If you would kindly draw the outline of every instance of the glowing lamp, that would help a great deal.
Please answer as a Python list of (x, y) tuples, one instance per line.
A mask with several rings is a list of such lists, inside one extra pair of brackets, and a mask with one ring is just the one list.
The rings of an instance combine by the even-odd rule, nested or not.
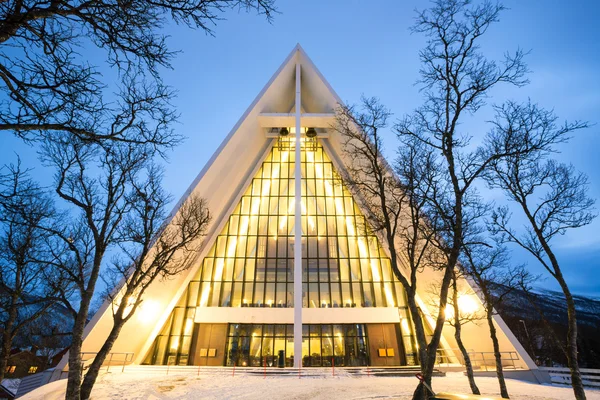
[(147, 323), (151, 322), (155, 320), (159, 311), (159, 305), (157, 302), (150, 300), (144, 300), (140, 306), (137, 315), (138, 320), (143, 323)]

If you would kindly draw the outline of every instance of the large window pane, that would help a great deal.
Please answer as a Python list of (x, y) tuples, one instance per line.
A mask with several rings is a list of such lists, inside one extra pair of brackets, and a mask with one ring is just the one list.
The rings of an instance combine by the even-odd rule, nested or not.
[[(178, 303), (187, 315), (193, 315), (197, 307), (293, 307), (294, 279), (294, 235), (295, 213), (294, 148), (274, 146), (227, 221), (223, 221), (224, 227), (201, 260), (186, 292)], [(323, 148), (319, 143), (310, 151), (302, 150), (302, 282), (304, 307), (405, 307), (403, 288), (391, 271), (390, 264), (376, 238), (367, 234), (363, 226), (365, 219), (349, 192), (343, 186)], [(188, 334), (179, 315), (174, 311), (147, 359), (157, 363), (169, 362), (186, 363), (189, 351)], [(229, 366), (233, 362), (261, 365), (260, 358), (266, 356), (274, 364), (276, 347), (286, 349), (286, 364), (290, 363), (291, 330), (284, 344), (275, 344), (267, 334), (256, 344), (248, 335), (227, 342), (229, 353), (225, 361)], [(309, 365), (334, 362), (338, 365), (360, 364), (366, 355), (361, 352), (362, 344), (355, 340), (350, 348), (339, 344), (334, 335), (331, 343), (321, 341), (313, 346), (307, 341), (305, 356)], [(261, 349), (258, 354), (252, 353), (257, 348)], [(313, 360), (313, 352), (319, 356)]]

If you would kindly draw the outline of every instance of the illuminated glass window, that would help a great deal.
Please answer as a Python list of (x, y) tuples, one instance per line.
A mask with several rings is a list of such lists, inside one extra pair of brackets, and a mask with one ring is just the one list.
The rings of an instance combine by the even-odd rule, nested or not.
[(226, 352), (226, 360), (225, 364), (228, 366), (252, 366), (256, 367), (261, 366), (276, 367), (280, 364), (279, 355), (282, 350), (285, 359), (281, 360), (285, 366), (289, 367), (293, 366), (293, 324), (282, 324), (278, 325), (268, 324), (230, 324), (228, 332)]
[[(226, 366), (277, 367), (280, 361), (278, 356), (283, 355), (283, 365), (289, 367), (293, 366), (293, 325), (251, 324), (229, 324), (226, 353)], [(303, 329), (303, 366), (367, 366), (369, 360), (368, 347), (365, 324), (328, 324), (320, 325), (304, 324)]]
[[(294, 180), (295, 141), (287, 137), (285, 145), (276, 144), (263, 162), (203, 260), (202, 265), (158, 337), (146, 361), (152, 364), (187, 364), (193, 329), (193, 318), (196, 307), (263, 307), (286, 308), (295, 306), (293, 285), (295, 189)], [(405, 297), (403, 289), (392, 273), (389, 260), (384, 254), (375, 236), (366, 229), (366, 221), (350, 193), (344, 186), (320, 143), (316, 141), (307, 147), (302, 141), (301, 161), (302, 191), (301, 217), (302, 239), (302, 267), (303, 307), (339, 308), (344, 307), (405, 307)]]
[(29, 374), (33, 374), (37, 372), (38, 368), (38, 366), (30, 366), (29, 370), (28, 371)]
[(275, 146), (264, 162), (233, 212), (215, 244), (204, 259), (202, 267), (197, 276), (190, 284), (190, 290), (197, 298), (196, 305), (202, 307), (293, 307), (293, 231), (294, 191), (294, 152), (290, 149), (280, 150)]
[(384, 254), (375, 236), (368, 233), (366, 220), (349, 192), (342, 183), (332, 163), (319, 144), (313, 151), (302, 151), (302, 214), (303, 248), (303, 307), (396, 307), (404, 305), (404, 293), (399, 283), (392, 274), (389, 260)]
[(369, 365), (369, 351), (366, 332), (366, 328), (364, 324), (338, 324), (334, 325), (328, 324), (305, 324), (303, 327), (303, 358), (302, 363), (304, 367), (317, 366), (365, 366)]

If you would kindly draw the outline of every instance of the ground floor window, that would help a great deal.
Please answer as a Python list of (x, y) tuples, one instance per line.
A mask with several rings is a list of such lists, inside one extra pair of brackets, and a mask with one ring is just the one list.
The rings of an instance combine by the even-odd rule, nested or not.
[[(228, 331), (225, 365), (229, 366), (274, 367), (281, 365), (288, 367), (293, 366), (294, 354), (293, 324), (230, 324)], [(303, 329), (302, 358), (303, 366), (364, 366), (369, 365), (369, 358), (366, 329), (364, 324), (304, 324)]]
[(365, 366), (369, 365), (369, 357), (366, 328), (364, 324), (325, 324), (321, 325), (303, 325), (303, 366)]
[[(229, 326), (226, 349), (226, 358), (225, 362), (227, 366), (244, 366), (258, 367), (266, 365), (270, 367), (278, 366), (279, 362), (283, 361), (285, 366), (292, 366), (294, 350), (293, 347), (293, 324), (230, 324)], [(280, 361), (279, 352), (283, 351), (284, 358)]]

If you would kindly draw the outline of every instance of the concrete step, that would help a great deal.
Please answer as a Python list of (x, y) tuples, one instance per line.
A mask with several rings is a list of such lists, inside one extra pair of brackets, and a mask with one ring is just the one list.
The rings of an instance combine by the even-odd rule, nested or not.
[[(233, 367), (164, 366), (148, 366), (130, 365), (125, 367), (124, 372), (142, 373), (165, 375), (195, 374), (203, 376), (225, 376), (227, 375), (262, 376), (266, 375), (271, 376), (310, 377), (345, 376), (364, 377), (372, 376), (377, 377), (412, 376), (420, 372), (420, 368), (416, 366), (382, 367), (339, 367), (335, 368), (327, 367), (308, 367), (299, 369), (293, 368), (280, 368), (270, 367), (266, 368), (256, 367), (236, 367), (235, 372)], [(435, 369), (434, 376), (444, 376), (443, 372)], [(121, 368), (110, 371), (116, 373), (121, 372)]]

